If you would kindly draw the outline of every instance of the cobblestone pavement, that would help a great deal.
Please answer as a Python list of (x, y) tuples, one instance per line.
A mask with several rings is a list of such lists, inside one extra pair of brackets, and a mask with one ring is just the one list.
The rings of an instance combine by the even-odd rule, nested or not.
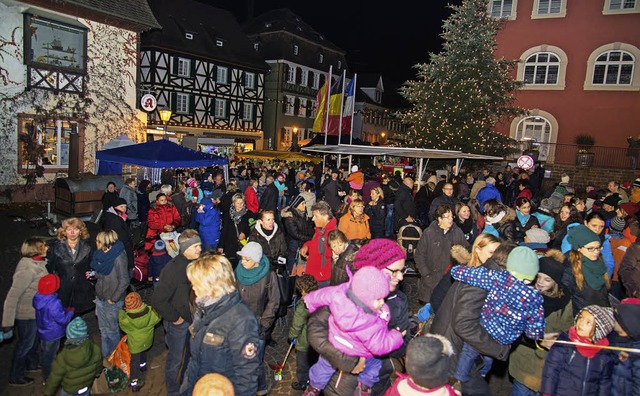
[[(296, 354), (293, 350), (283, 371), (283, 378), (279, 381), (274, 381), (273, 371), (268, 367), (269, 363), (281, 363), (288, 349), (287, 338), (289, 324), (293, 313), (290, 308), (287, 316), (278, 321), (273, 333), (273, 338), (277, 344), (273, 346), (268, 346), (265, 355), (265, 368), (271, 396), (289, 395), (296, 396), (303, 392), (291, 389), (291, 383), (295, 381)], [(0, 241), (0, 256), (3, 260), (0, 269), (0, 296), (3, 300), (11, 284), (12, 275), (19, 258), (19, 248), (21, 243), (27, 236), (44, 235), (45, 230), (32, 229), (24, 223), (14, 222), (4, 213), (0, 212), (0, 229), (9, 230)], [(164, 388), (164, 364), (166, 353), (162, 326), (157, 326), (155, 333), (155, 342), (149, 354), (149, 368), (146, 374), (145, 385), (137, 395), (161, 396), (166, 395)], [(43, 394), (43, 388), (39, 372), (32, 375), (37, 380), (34, 385), (23, 387), (8, 386), (8, 376), (15, 339), (1, 344), (0, 345), (0, 396), (31, 396)], [(511, 388), (505, 365), (497, 361), (494, 365), (494, 375), (488, 380), (495, 395), (509, 395)], [(402, 288), (409, 298), (411, 311), (416, 312), (418, 308), (416, 295), (417, 277), (408, 275), (403, 282)], [(100, 339), (96, 316), (92, 312), (83, 316), (88, 325), (94, 341), (100, 345)], [(152, 291), (151, 287), (140, 291), (144, 300), (149, 301)], [(95, 225), (89, 225), (91, 235), (95, 237)], [(127, 389), (119, 394), (132, 394), (131, 390)]]

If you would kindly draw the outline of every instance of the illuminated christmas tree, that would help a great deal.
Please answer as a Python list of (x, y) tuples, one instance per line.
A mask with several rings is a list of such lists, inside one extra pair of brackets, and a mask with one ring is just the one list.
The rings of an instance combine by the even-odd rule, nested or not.
[(514, 92), (523, 84), (514, 80), (510, 74), (517, 61), (493, 58), (496, 45), (495, 36), (503, 21), (488, 16), (487, 9), (488, 0), (463, 0), (460, 6), (450, 6), (454, 13), (443, 23), (443, 50), (438, 54), (430, 54), (430, 63), (414, 65), (418, 70), (416, 80), (407, 81), (401, 90), (402, 94), (413, 106), (400, 117), (411, 126), (407, 139), (409, 144), (416, 147), (457, 150), (466, 152), (498, 155), (502, 156), (513, 150), (513, 140), (491, 130), (497, 122), (507, 120), (514, 116), (525, 114), (524, 110), (514, 105)]

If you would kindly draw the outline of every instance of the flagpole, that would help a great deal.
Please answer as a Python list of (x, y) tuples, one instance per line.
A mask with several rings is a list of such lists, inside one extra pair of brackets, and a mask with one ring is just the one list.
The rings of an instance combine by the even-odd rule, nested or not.
[(325, 123), (324, 127), (325, 131), (325, 143), (324, 141), (325, 146), (327, 145), (328, 131), (329, 116), (331, 91), (332, 83), (332, 64), (330, 67), (328, 76), (327, 81), (326, 104)]
[(353, 105), (351, 110), (352, 112), (351, 116), (350, 135), (350, 145), (354, 144), (353, 143), (353, 126), (355, 114), (355, 104), (357, 88), (357, 73), (354, 74), (353, 87)]
[(342, 124), (343, 120), (343, 119), (344, 97), (346, 77), (346, 70), (347, 69), (343, 70), (342, 83), (342, 89), (341, 102), (340, 109), (339, 128), (338, 130), (339, 134), (338, 141), (338, 145), (341, 145)]

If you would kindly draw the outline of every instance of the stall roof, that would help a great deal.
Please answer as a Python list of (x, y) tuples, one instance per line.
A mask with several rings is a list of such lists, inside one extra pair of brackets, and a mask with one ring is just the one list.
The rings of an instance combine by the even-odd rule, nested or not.
[(476, 154), (464, 153), (460, 151), (414, 148), (387, 146), (371, 146), (349, 145), (315, 145), (310, 147), (303, 147), (302, 150), (308, 152), (326, 154), (331, 154), (373, 156), (381, 156), (385, 155), (423, 159), (459, 159), (482, 160), (502, 160), (502, 157)]
[(271, 160), (277, 160), (311, 162), (318, 163), (322, 162), (322, 158), (307, 154), (295, 152), (287, 151), (263, 150), (255, 150), (236, 154), (237, 157), (244, 158), (260, 159)]

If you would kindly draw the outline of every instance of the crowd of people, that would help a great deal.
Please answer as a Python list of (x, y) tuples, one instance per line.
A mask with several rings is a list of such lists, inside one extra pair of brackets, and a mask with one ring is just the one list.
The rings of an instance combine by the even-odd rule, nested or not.
[[(303, 164), (234, 163), (227, 181), (221, 168), (193, 169), (182, 181), (151, 186), (150, 181), (127, 178), (119, 191), (109, 182), (103, 197), (102, 230), (92, 237), (82, 219), (66, 218), (53, 241), (34, 237), (24, 241), (12, 285), (5, 300), (0, 340), (16, 338), (9, 383), (25, 387), (35, 381), (26, 374), (41, 371), (46, 395), (86, 395), (124, 334), (131, 354), (129, 386), (134, 393), (143, 389), (148, 353), (154, 342), (154, 328), (161, 323), (167, 348), (163, 381), (168, 395), (204, 395), (213, 388), (225, 395), (264, 395), (269, 393), (264, 356), (278, 318), (293, 310), (288, 337), (296, 351), (295, 381), (291, 386), (305, 395), (491, 395), (487, 379), (496, 360), (507, 361), (515, 395), (640, 394), (640, 223), (640, 178), (628, 183), (612, 180), (605, 186), (589, 185), (576, 190), (566, 174), (551, 188), (542, 188), (544, 170), (537, 164), (531, 172), (509, 167), (445, 176), (432, 171), (416, 182), (410, 175), (386, 174), (381, 166), (340, 168)], [(412, 263), (418, 277), (416, 313), (401, 285)], [(421, 230), (414, 251), (401, 242), (407, 225)], [(154, 288), (146, 303), (130, 282), (139, 271), (141, 282)], [(94, 343), (84, 320), (89, 313), (97, 316), (100, 345)], [(140, 268), (139, 255), (148, 257), (148, 266)]]

